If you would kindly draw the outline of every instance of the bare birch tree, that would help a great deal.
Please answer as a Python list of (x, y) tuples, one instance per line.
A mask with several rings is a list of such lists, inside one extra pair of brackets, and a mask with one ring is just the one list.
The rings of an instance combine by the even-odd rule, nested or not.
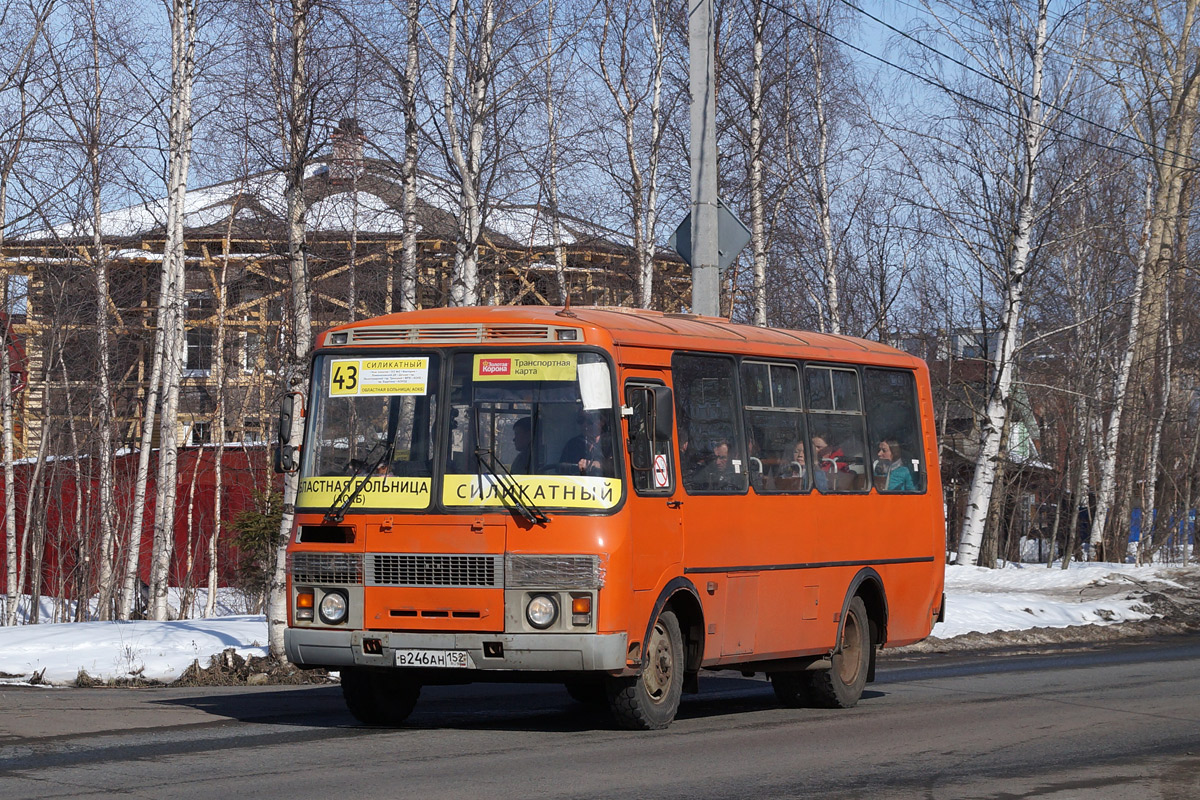
[[(271, 26), (271, 43), (269, 55), (273, 75), (281, 90), (276, 94), (276, 120), (283, 158), (288, 256), (293, 341), (288, 363), (286, 383), (288, 389), (307, 397), (307, 365), (313, 342), (306, 219), (307, 203), (304, 193), (305, 172), (311, 157), (312, 113), (315, 97), (309, 73), (310, 16), (313, 10), (310, 0), (290, 0), (289, 6), (276, 5), (276, 0), (267, 0)], [(267, 610), (270, 654), (284, 658), (284, 633), (287, 617), (286, 572), (286, 547), (294, 520), (294, 505), (298, 490), (298, 474), (290, 473), (284, 475), (283, 513), (268, 594)], [(295, 413), (290, 434), (292, 443), (301, 443), (303, 438), (303, 419)]]
[[(1125, 379), (1133, 381), (1133, 391), (1123, 392), (1108, 425), (1114, 436), (1122, 427), (1120, 415), (1132, 416), (1127, 449), (1131, 480), (1157, 481), (1156, 463), (1145, 461), (1162, 398), (1170, 395), (1162, 387), (1169, 292), (1178, 261), (1176, 243), (1187, 208), (1183, 203), (1185, 179), (1196, 167), (1192, 151), (1200, 92), (1200, 58), (1196, 44), (1200, 1), (1133, 3), (1112, 0), (1105, 4), (1113, 22), (1109, 34), (1111, 56), (1104, 66), (1111, 69), (1110, 80), (1122, 98), (1133, 133), (1141, 143), (1154, 177), (1152, 206), (1140, 272), (1144, 273), (1137, 305), (1132, 362), (1138, 369)], [(1101, 468), (1102, 481), (1095, 524), (1092, 534), (1093, 554), (1096, 558), (1108, 557), (1102, 544), (1109, 525), (1109, 511), (1115, 500), (1118, 442), (1107, 440)]]
[[(1048, 1), (1040, 0), (1035, 8), (1011, 7), (997, 8), (985, 3), (957, 3), (953, 18), (942, 16), (930, 7), (929, 16), (938, 36), (957, 47), (971, 60), (970, 69), (1003, 90), (1003, 106), (987, 106), (983, 110), (998, 109), (1010, 122), (1012, 138), (1005, 138), (1006, 130), (972, 127), (966, 137), (983, 136), (993, 152), (985, 157), (988, 161), (1005, 158), (1005, 173), (989, 172), (985, 178), (983, 164), (966, 164), (968, 171), (978, 170), (980, 187), (1003, 187), (1003, 204), (1011, 210), (1010, 227), (996, 230), (994, 246), (982, 246), (968, 230), (973, 227), (986, 228), (988, 223), (972, 222), (969, 217), (944, 216), (959, 243), (967, 247), (982, 273), (991, 272), (998, 291), (997, 345), (991, 356), (991, 371), (982, 417), (982, 431), (958, 546), (958, 564), (975, 564), (979, 556), (1005, 444), (1025, 297), (1034, 264), (1035, 226), (1052, 201), (1039, 195), (1049, 124), (1055, 116), (1047, 114), (1046, 94), (1051, 93), (1050, 109), (1060, 109), (1077, 75), (1069, 61), (1051, 85), (1045, 71), (1052, 33), (1048, 23)], [(966, 93), (956, 93), (958, 101), (972, 106)], [(980, 109), (963, 107), (963, 113), (969, 118)], [(964, 149), (978, 144), (967, 140)]]
[[(30, 115), (35, 111), (30, 106), (30, 85), (34, 53), (47, 17), (53, 9), (55, 3), (49, 2), (39, 8), (30, 2), (23, 20), (29, 28), (8, 39), (18, 46), (3, 49), (0, 64), (0, 97), (7, 97), (16, 91), (16, 105), (4, 104), (10, 111), (8, 123), (4, 125), (3, 148), (0, 152), (0, 247), (4, 244), (8, 220), (8, 187), (25, 141)], [(27, 298), (18, 298), (10, 294), (15, 286), (7, 271), (0, 271), (0, 298), (3, 302), (0, 309), (5, 315), (0, 331), (0, 420), (2, 426), (5, 511), (7, 598), (4, 624), (13, 625), (16, 621), (18, 586), (16, 496), (14, 461), (14, 387), (10, 377), (13, 369), (9, 348), (12, 310), (17, 302), (27, 302)], [(16, 4), (5, 5), (3, 17), (22, 15)]]
[(621, 189), (632, 234), (632, 245), (637, 287), (636, 303), (643, 308), (652, 308), (653, 268), (658, 223), (660, 184), (659, 168), (662, 157), (664, 128), (663, 92), (667, 53), (665, 8), (659, 0), (644, 4), (622, 0), (605, 0), (601, 5), (602, 18), (596, 22), (592, 38), (597, 62), (593, 68), (607, 90), (607, 97), (622, 132), (621, 170), (610, 170)]

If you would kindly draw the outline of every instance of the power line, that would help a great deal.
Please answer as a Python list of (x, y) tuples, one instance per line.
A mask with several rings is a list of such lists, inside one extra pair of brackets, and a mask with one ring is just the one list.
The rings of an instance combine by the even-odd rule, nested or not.
[[(1033, 97), (1021, 88), (1007, 85), (994, 76), (976, 68), (958, 59), (894, 26), (862, 8), (849, 0), (838, 0), (843, 4), (891, 31), (967, 71), (1004, 88), (1015, 92), (1026, 99), (1032, 101)], [(1166, 155), (1172, 155), (1192, 161), (1192, 156), (1162, 147), (1154, 143), (1147, 143), (1137, 137), (1095, 121), (1041, 98), (1041, 103), (1063, 115), (1113, 135), (1130, 141), (1141, 146), (1147, 146)]]
[[(802, 25), (855, 52), (953, 96), (998, 114), (1021, 120), (1020, 115), (1010, 109), (1002, 108), (967, 93), (951, 88), (941, 81), (922, 74), (861, 48), (769, 0), (762, 0), (763, 4), (798, 22)], [(1031, 124), (1063, 137), (1139, 160), (1149, 160), (1145, 153), (1134, 152), (1109, 144), (1100, 144), (1078, 135), (1067, 132), (1043, 121), (1028, 120)], [(1155, 145), (1149, 145), (1154, 149), (1180, 156), (1192, 162), (1192, 157), (1170, 151)], [(1082, 121), (1101, 129), (1106, 127), (1081, 117)], [(990, 80), (1005, 86), (993, 77), (983, 75)], [(1135, 138), (1124, 135), (1141, 144), (1146, 144)], [(940, 54), (949, 60), (959, 63), (950, 57)]]

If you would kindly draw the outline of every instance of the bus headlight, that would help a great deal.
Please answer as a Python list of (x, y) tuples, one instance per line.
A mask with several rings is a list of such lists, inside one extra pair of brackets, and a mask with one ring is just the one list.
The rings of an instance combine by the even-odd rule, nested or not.
[(531, 597), (526, 607), (526, 617), (530, 625), (538, 629), (545, 629), (553, 625), (558, 616), (558, 601), (551, 595), (539, 594)]
[(340, 591), (326, 592), (319, 605), (320, 620), (326, 624), (333, 625), (340, 624), (346, 620), (348, 607), (347, 595)]

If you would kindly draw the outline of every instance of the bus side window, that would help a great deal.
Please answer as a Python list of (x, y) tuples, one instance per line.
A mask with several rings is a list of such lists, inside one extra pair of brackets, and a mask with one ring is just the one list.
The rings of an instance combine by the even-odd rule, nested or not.
[(757, 493), (784, 493), (807, 492), (812, 484), (812, 473), (807, 464), (805, 426), (798, 371), (795, 365), (744, 360), (741, 366), (741, 378), (744, 422), (748, 437), (750, 482)]
[(864, 438), (864, 426), (858, 374), (854, 369), (820, 366), (805, 366), (805, 379), (808, 413), (807, 417), (815, 484), (819, 491), (838, 493), (867, 491), (869, 474), (870, 458)]
[(662, 408), (661, 403), (656, 403), (656, 393), (667, 393), (667, 406), (669, 411), (669, 389), (665, 386), (628, 383), (625, 388), (626, 402), (632, 410), (628, 425), (628, 444), (633, 488), (640, 495), (671, 495), (674, 490), (674, 471), (669, 419), (657, 420), (656, 415)]
[(926, 471), (924, 461), (924, 450), (918, 413), (915, 377), (912, 371), (874, 368), (866, 368), (863, 376), (869, 444), (873, 452), (872, 471), (874, 488), (879, 492), (923, 493), (926, 488)]
[(683, 486), (689, 494), (707, 493), (744, 494), (748, 487), (748, 464), (738, 404), (738, 383), (734, 360), (726, 357), (677, 354), (672, 359), (677, 414), (679, 429), (687, 431), (688, 453), (682, 474)]

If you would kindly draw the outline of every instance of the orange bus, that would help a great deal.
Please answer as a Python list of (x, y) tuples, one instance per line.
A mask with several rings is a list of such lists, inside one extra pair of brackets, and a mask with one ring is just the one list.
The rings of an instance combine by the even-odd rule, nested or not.
[(396, 725), (412, 712), (422, 685), (491, 680), (560, 682), (580, 702), (606, 704), (621, 728), (660, 729), (674, 720), (682, 692), (696, 692), (701, 671), (719, 669), (766, 674), (782, 704), (851, 707), (873, 676), (877, 647), (909, 644), (926, 637), (942, 613), (945, 534), (929, 376), (922, 360), (877, 343), (852, 338), (736, 325), (717, 318), (612, 308), (489, 307), (417, 311), (350, 323), (321, 334), (314, 354), (303, 444), (298, 453), (280, 429), (283, 463), (299, 470), (294, 533), (289, 540), (287, 657), (298, 666), (338, 670), (348, 709), (364, 724)]

